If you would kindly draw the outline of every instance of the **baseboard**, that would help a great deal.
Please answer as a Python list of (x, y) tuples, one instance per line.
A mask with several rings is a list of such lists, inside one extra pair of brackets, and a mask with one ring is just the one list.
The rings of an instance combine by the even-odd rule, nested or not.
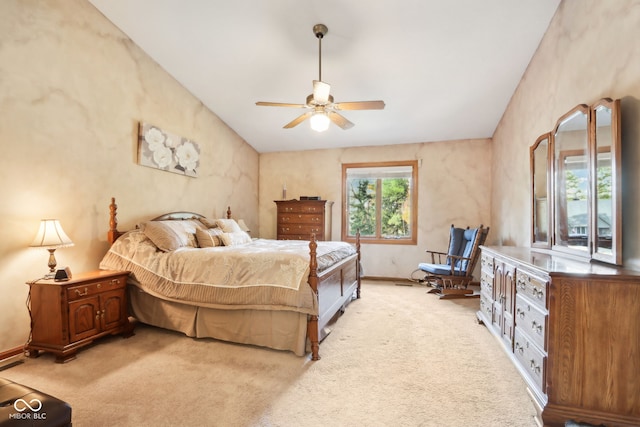
[(20, 346), (15, 348), (0, 352), (0, 371), (13, 367), (24, 362), (24, 346)]
[(364, 276), (360, 279), (374, 281), (396, 282), (401, 282), (409, 284), (414, 282), (406, 278), (387, 277), (373, 276)]

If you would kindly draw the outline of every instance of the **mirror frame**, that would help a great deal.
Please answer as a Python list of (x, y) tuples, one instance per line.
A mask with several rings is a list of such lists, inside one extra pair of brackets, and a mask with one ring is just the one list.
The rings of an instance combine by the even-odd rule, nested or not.
[[(553, 226), (552, 235), (552, 249), (560, 252), (564, 252), (582, 257), (590, 257), (592, 244), (592, 223), (591, 196), (592, 192), (591, 165), (590, 120), (589, 122), (590, 110), (588, 105), (580, 104), (559, 118), (551, 134), (552, 142), (552, 183), (553, 205), (552, 209), (553, 215), (552, 222)], [(566, 217), (567, 205), (562, 204), (561, 198), (564, 194), (559, 191), (561, 180), (564, 175), (564, 168), (560, 165), (564, 164), (564, 160), (570, 156), (584, 156), (587, 175), (586, 198), (586, 224), (588, 228), (586, 235), (586, 244), (569, 246), (568, 218), (561, 224), (557, 218), (564, 212)], [(561, 127), (577, 116), (584, 116), (584, 127), (571, 130), (584, 132), (584, 145), (579, 147), (558, 148), (558, 133)], [(566, 245), (559, 242), (558, 236), (563, 230), (567, 241)]]
[[(551, 132), (540, 136), (530, 148), (531, 202), (531, 246), (548, 249), (611, 264), (622, 265), (622, 227), (621, 156), (621, 122), (620, 99), (615, 100), (604, 98), (590, 106), (581, 103), (559, 118)], [(556, 165), (556, 135), (561, 125), (578, 112), (586, 114), (586, 122), (587, 143), (585, 150), (587, 174), (587, 223), (588, 229), (586, 250), (572, 248), (564, 245), (559, 245), (556, 239), (559, 225), (557, 221), (557, 190), (560, 177)], [(535, 214), (534, 210), (536, 206), (534, 186), (535, 172), (534, 152), (546, 137), (549, 141), (547, 173), (548, 208), (546, 214), (550, 221), (548, 242), (536, 241), (535, 230)], [(611, 151), (611, 249), (603, 251), (598, 245), (598, 172), (598, 152)], [(606, 150), (598, 144), (598, 134), (597, 111), (602, 108), (611, 110), (611, 145)], [(564, 154), (572, 152), (570, 148)]]
[[(592, 258), (600, 261), (620, 265), (622, 264), (622, 204), (621, 181), (621, 127), (620, 100), (613, 100), (608, 97), (600, 100), (591, 107), (590, 116), (590, 131), (593, 155), (591, 159), (593, 172), (592, 189), (593, 222), (592, 227), (594, 231)], [(611, 160), (611, 249), (607, 252), (601, 251), (599, 246), (598, 209), (598, 186), (597, 169), (598, 153), (604, 151), (598, 144), (598, 128), (597, 113), (600, 108), (610, 109), (610, 120), (611, 144), (609, 149)]]
[[(531, 215), (531, 243), (533, 247), (550, 248), (552, 239), (553, 228), (552, 223), (552, 201), (551, 180), (549, 179), (551, 175), (552, 150), (551, 137), (551, 133), (547, 132), (539, 137), (530, 148), (530, 167), (531, 189), (531, 204), (532, 208)], [(537, 226), (539, 219), (540, 210), (536, 198), (536, 180), (541, 179), (536, 172), (540, 172), (535, 160), (536, 158), (535, 154), (545, 141), (547, 150), (543, 178), (545, 181), (546, 196), (547, 204), (546, 209), (542, 209), (544, 217), (543, 219), (547, 225), (547, 236), (546, 240), (538, 240)]]

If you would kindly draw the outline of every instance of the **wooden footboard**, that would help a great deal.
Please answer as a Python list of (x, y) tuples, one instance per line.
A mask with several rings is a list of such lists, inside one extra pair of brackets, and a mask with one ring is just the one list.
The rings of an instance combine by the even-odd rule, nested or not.
[(307, 335), (311, 344), (312, 360), (319, 360), (319, 342), (327, 335), (326, 328), (329, 322), (335, 317), (338, 312), (342, 312), (352, 299), (353, 295), (360, 299), (361, 282), (359, 265), (360, 259), (360, 237), (359, 232), (356, 237), (356, 245), (357, 253), (339, 262), (318, 275), (317, 270), (316, 252), (317, 244), (313, 233), (310, 240), (310, 272), (308, 282), (318, 299), (318, 316), (309, 316)]
[[(356, 253), (327, 269), (319, 274), (317, 262), (317, 245), (315, 233), (311, 235), (309, 244), (310, 258), (310, 271), (308, 282), (317, 297), (318, 305), (318, 315), (309, 315), (307, 325), (307, 336), (311, 344), (312, 360), (319, 360), (319, 343), (327, 334), (326, 329), (329, 322), (350, 303), (353, 297), (360, 298), (361, 281), (360, 274), (360, 236), (359, 232), (356, 236)], [(117, 206), (113, 197), (109, 206), (110, 217), (107, 238), (112, 245), (124, 232), (117, 230)], [(230, 206), (227, 210), (227, 218), (231, 218)], [(169, 219), (167, 215), (155, 219)], [(181, 212), (179, 216), (185, 214), (195, 214)], [(172, 216), (175, 214), (166, 214)]]

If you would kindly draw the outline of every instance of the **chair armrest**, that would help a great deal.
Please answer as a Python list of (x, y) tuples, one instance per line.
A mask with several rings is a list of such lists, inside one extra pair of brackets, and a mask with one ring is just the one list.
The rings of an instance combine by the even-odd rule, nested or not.
[[(442, 264), (445, 262), (442, 262), (442, 257), (447, 257), (448, 254), (443, 252), (433, 251), (429, 250), (425, 250), (426, 253), (431, 255), (431, 263), (436, 264)], [(436, 259), (436, 255), (437, 257), (437, 262)]]
[(471, 261), (471, 257), (465, 257), (453, 255), (447, 255), (448, 258), (451, 259), (451, 274), (453, 275), (455, 271), (460, 272), (467, 271), (459, 268), (458, 269), (454, 268), (458, 261), (468, 261), (467, 268)]

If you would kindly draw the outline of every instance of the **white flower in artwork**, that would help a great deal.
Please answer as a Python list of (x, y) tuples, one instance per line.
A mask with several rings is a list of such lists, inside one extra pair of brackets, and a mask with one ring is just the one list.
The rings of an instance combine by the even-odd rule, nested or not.
[(155, 151), (159, 148), (164, 146), (165, 136), (157, 127), (152, 127), (147, 130), (144, 137), (148, 144), (151, 151)]
[(192, 142), (186, 141), (176, 149), (176, 157), (180, 166), (185, 170), (196, 170), (199, 159), (199, 153)]
[(166, 138), (165, 144), (167, 147), (174, 148), (177, 146), (179, 141), (178, 141), (170, 135), (167, 135)]
[(159, 168), (166, 168), (171, 164), (172, 160), (172, 153), (171, 149), (167, 147), (160, 143), (153, 152), (153, 161), (157, 164)]

